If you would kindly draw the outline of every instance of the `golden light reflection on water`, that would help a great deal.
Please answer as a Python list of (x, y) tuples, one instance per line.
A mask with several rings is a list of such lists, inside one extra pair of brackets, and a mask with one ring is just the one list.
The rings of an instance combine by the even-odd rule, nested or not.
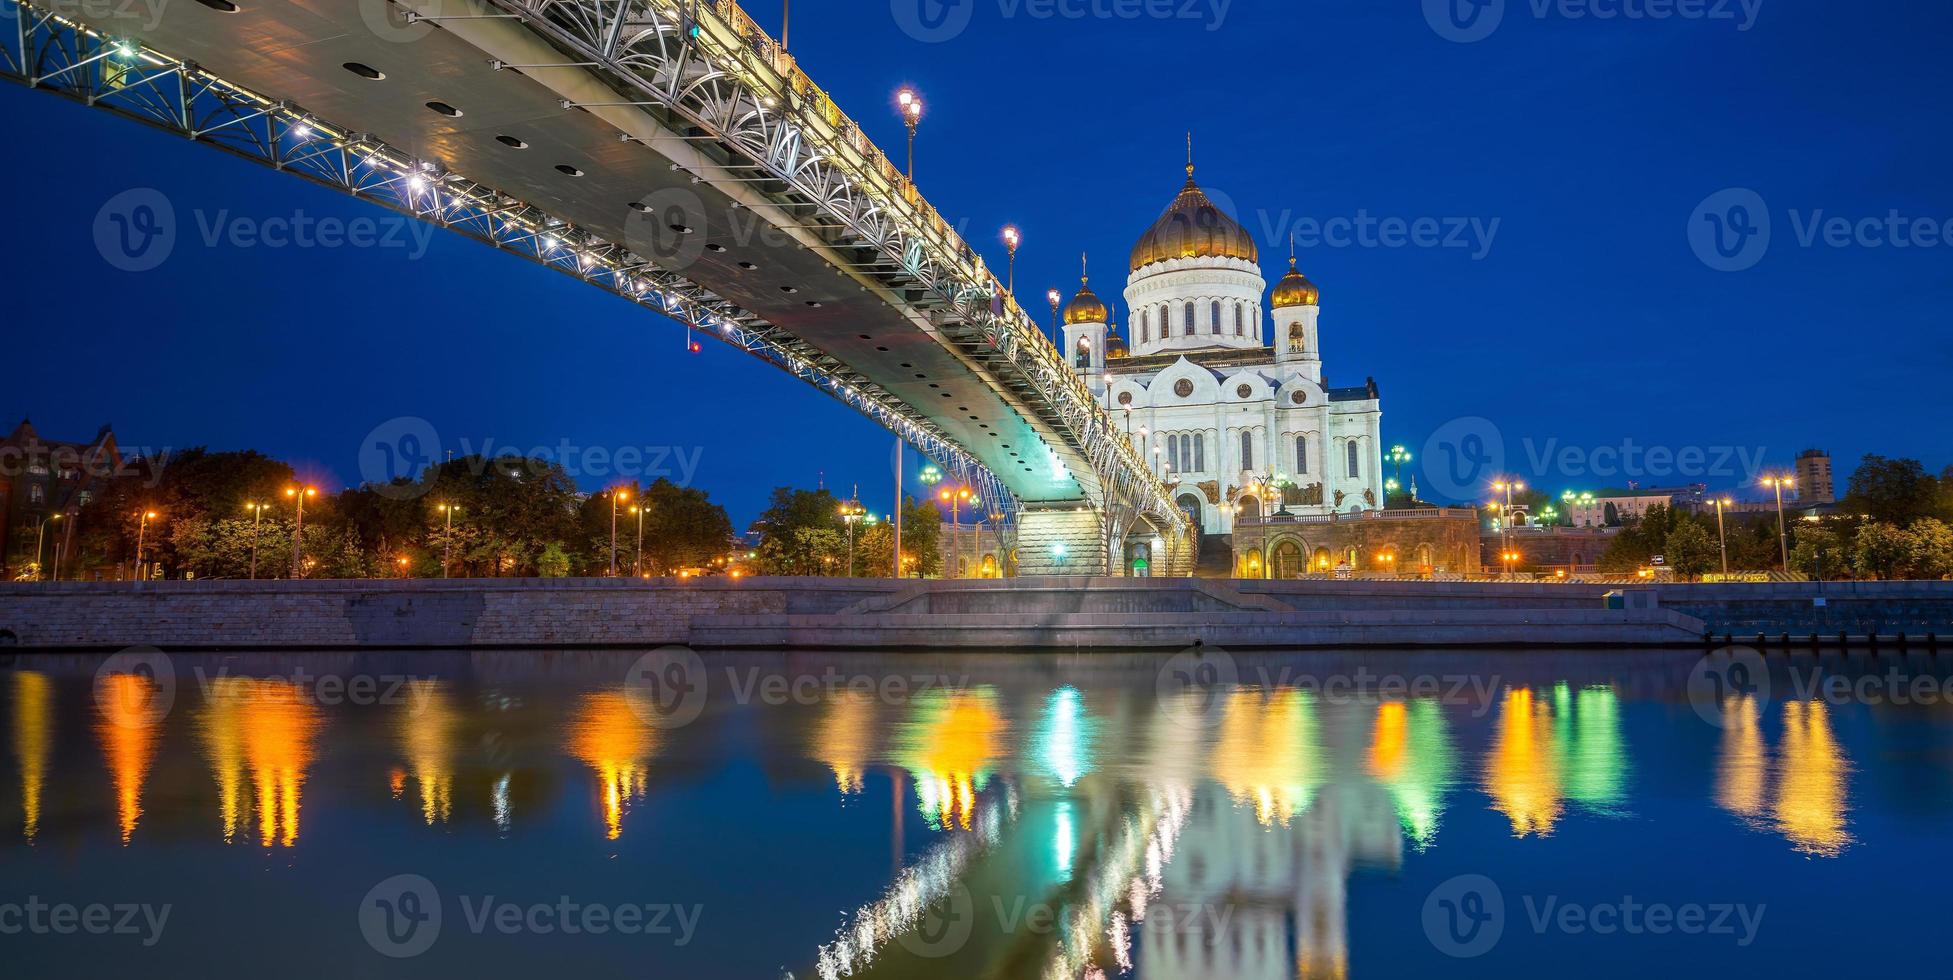
[(1719, 807), (1753, 822), (1764, 814), (1769, 762), (1760, 726), (1760, 712), (1755, 698), (1749, 694), (1723, 700), (1721, 712), (1724, 724), (1717, 760), (1715, 795)]
[(155, 682), (146, 676), (128, 673), (115, 673), (97, 678), (97, 736), (102, 746), (113, 784), (120, 837), (125, 846), (130, 842), (142, 815), (142, 791), (162, 730), (162, 723), (155, 710), (160, 694)]
[(1829, 707), (1821, 701), (1788, 701), (1784, 706), (1784, 733), (1781, 745), (1777, 792), (1772, 811), (1779, 829), (1802, 853), (1828, 857), (1839, 855), (1853, 840), (1847, 829), (1847, 786), (1850, 764), (1831, 729)]
[(979, 688), (966, 691), (932, 691), (918, 697), (910, 717), (896, 731), (896, 758), (914, 776), (918, 807), (933, 829), (971, 829), (976, 799), (1004, 754), (1009, 729), (993, 689)]
[(1295, 689), (1283, 689), (1265, 694), (1251, 690), (1238, 690), (1227, 695), (1220, 727), (1210, 759), (1211, 774), (1225, 789), (1236, 805), (1252, 805), (1262, 826), (1287, 825), (1295, 815), (1308, 807), (1316, 787), (1325, 779), (1312, 693)]
[(304, 785), (323, 723), (322, 714), (303, 687), (287, 680), (223, 677), (211, 681), (207, 701), (199, 719), (199, 728), (218, 789), (219, 820), (225, 842), (233, 842), (255, 815), (260, 847), (294, 847), (299, 838)]
[(1554, 733), (1549, 706), (1537, 702), (1531, 689), (1519, 688), (1506, 691), (1493, 744), (1485, 762), (1483, 779), (1486, 792), (1493, 798), (1493, 806), (1509, 818), (1516, 836), (1549, 835), (1563, 810), (1561, 776), (1553, 743)]
[(457, 740), (461, 719), (448, 692), (439, 681), (428, 679), (408, 681), (406, 705), (398, 720), (398, 736), (410, 769), (397, 780), (396, 799), (404, 790), (405, 778), (409, 773), (417, 786), (424, 824), (447, 823), (451, 816)]
[(864, 785), (863, 779), (873, 747), (874, 702), (871, 697), (855, 692), (844, 692), (829, 701), (813, 736), (813, 747), (816, 758), (827, 766), (834, 776), (838, 788), (844, 796), (862, 793)]
[(53, 718), (50, 681), (46, 675), (30, 671), (15, 673), (12, 693), (14, 749), (19, 768), (22, 804), (22, 832), (25, 840), (32, 844), (38, 836), (47, 765), (51, 747)]
[(607, 840), (620, 839), (623, 821), (630, 807), (642, 798), (647, 789), (648, 763), (658, 748), (658, 730), (647, 724), (632, 706), (628, 695), (621, 691), (601, 691), (584, 694), (569, 728), (569, 751), (596, 772)]
[(1442, 708), (1432, 700), (1408, 703), (1388, 702), (1378, 705), (1367, 762), (1368, 770), (1389, 792), (1405, 835), (1419, 848), (1427, 848), (1435, 841), (1447, 793), (1454, 778), (1456, 757)]

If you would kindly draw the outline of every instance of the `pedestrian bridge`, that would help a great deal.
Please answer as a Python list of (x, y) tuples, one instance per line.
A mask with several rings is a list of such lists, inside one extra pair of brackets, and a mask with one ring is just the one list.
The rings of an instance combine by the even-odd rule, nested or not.
[(979, 491), (992, 512), (1017, 524), (1019, 574), (1090, 574), (1123, 567), (1136, 546), (1150, 550), (1155, 573), (1191, 574), (1196, 533), (1126, 436), (979, 256), (847, 115), (731, 0), (188, 0), (158, 5), (0, 0), (11, 27), (0, 40), (0, 69), (12, 80), (153, 125), (458, 232), (603, 289), (684, 325), (683, 350), (694, 350), (694, 335), (727, 343), (790, 372), (879, 422)]

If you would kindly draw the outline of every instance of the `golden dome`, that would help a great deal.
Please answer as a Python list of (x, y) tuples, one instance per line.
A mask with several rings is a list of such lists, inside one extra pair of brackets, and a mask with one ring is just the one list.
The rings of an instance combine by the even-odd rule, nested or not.
[(1193, 168), (1189, 165), (1187, 182), (1180, 193), (1154, 225), (1140, 238), (1131, 255), (1130, 270), (1135, 271), (1158, 262), (1186, 258), (1227, 258), (1258, 262), (1258, 250), (1250, 234), (1209, 199), (1193, 179)]
[(1124, 359), (1130, 355), (1124, 340), (1113, 326), (1108, 334), (1106, 342), (1106, 359), (1111, 360)]
[(1064, 323), (1068, 325), (1087, 323), (1109, 323), (1109, 310), (1090, 288), (1088, 279), (1082, 279), (1081, 290), (1065, 308), (1063, 312)]
[(1278, 309), (1301, 306), (1319, 306), (1319, 289), (1304, 275), (1297, 268), (1296, 261), (1292, 256), (1289, 271), (1277, 285), (1272, 296), (1270, 309)]

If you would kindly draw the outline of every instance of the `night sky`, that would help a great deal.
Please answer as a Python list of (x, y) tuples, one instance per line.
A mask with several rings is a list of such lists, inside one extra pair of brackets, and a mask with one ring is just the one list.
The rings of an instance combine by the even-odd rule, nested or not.
[[(1029, 309), (1042, 312), (1046, 287), (1077, 288), (1079, 252), (1090, 251), (1099, 295), (1120, 295), (1131, 245), (1180, 188), (1187, 130), (1194, 130), (1200, 181), (1255, 234), (1272, 285), (1298, 219), (1434, 219), (1443, 230), (1465, 221), (1464, 248), (1305, 241), (1301, 266), (1322, 289), (1325, 366), (1331, 385), (1381, 384), (1385, 434), (1441, 468), (1463, 435), (1504, 450), (1504, 469), (1550, 490), (1691, 482), (1741, 487), (1750, 456), (1780, 467), (1808, 446), (1830, 449), (1843, 479), (1867, 451), (1951, 464), (1953, 233), (1953, 4), (1784, 0), (1726, 4), (1732, 19), (1607, 19), (1510, 0), (1492, 36), (1469, 44), (1442, 38), (1416, 0), (1236, 0), (1217, 17), (1215, 0), (1063, 0), (1058, 10), (1167, 10), (1187, 18), (1049, 17), (1038, 0), (971, 0), (968, 28), (942, 44), (914, 38), (918, 0), (830, 0), (795, 2), (791, 46), (810, 73), (899, 160), (903, 137), (891, 93), (912, 83), (930, 106), (918, 146), (921, 190), (1002, 268), (1004, 223), (1024, 229), (1017, 279)], [(712, 343), (688, 357), (679, 327), (561, 276), (457, 237), (434, 234), (426, 249), (205, 246), (194, 222), (236, 217), (380, 215), (333, 193), (47, 95), (4, 86), (0, 101), (14, 139), (0, 166), (8, 188), (5, 423), (30, 414), (45, 438), (84, 439), (111, 421), (125, 447), (255, 448), (293, 461), (332, 488), (359, 481), (361, 440), (391, 418), (425, 417), (449, 450), (494, 446), (677, 447), (742, 528), (775, 485), (860, 485), (871, 509), (887, 510), (891, 438), (850, 410), (760, 362)], [(154, 272), (119, 272), (95, 248), (95, 215), (114, 194), (146, 186), (162, 191), (186, 225), (172, 256)], [(1731, 188), (1757, 192), (1772, 222), (1770, 245), (1752, 267), (1724, 273), (1698, 257), (1707, 198)], [(1633, 473), (1562, 471), (1569, 458), (1601, 467), (1629, 444), (1678, 454)], [(1818, 218), (1878, 219), (1866, 242), (1800, 241)], [(1886, 219), (1935, 221), (1931, 247), (1892, 247)], [(1446, 497), (1455, 480), (1425, 473), (1426, 497)], [(748, 4), (763, 25), (778, 28), (778, 4)]]

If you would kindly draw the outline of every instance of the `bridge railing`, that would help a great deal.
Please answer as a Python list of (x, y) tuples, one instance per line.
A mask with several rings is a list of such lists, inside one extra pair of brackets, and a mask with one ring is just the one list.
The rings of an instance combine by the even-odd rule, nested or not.
[(740, 65), (749, 74), (744, 82), (799, 108), (803, 131), (823, 148), (824, 160), (848, 172), (852, 180), (935, 252), (933, 260), (963, 282), (978, 284), (976, 291), (1001, 308), (983, 310), (1009, 335), (1011, 347), (1034, 358), (1040, 379), (1057, 397), (1072, 401), (1070, 415), (1088, 420), (1072, 434), (1093, 464), (1123, 468), (1113, 481), (1140, 498), (1141, 507), (1158, 518), (1184, 525), (1185, 520), (1171, 502), (1166, 488), (1129, 440), (1121, 438), (1112, 412), (1100, 404), (1045, 333), (987, 267), (983, 258), (927, 200), (853, 119), (849, 117), (734, 0), (693, 0), (691, 16), (703, 23), (702, 14), (709, 11), (737, 43)]

